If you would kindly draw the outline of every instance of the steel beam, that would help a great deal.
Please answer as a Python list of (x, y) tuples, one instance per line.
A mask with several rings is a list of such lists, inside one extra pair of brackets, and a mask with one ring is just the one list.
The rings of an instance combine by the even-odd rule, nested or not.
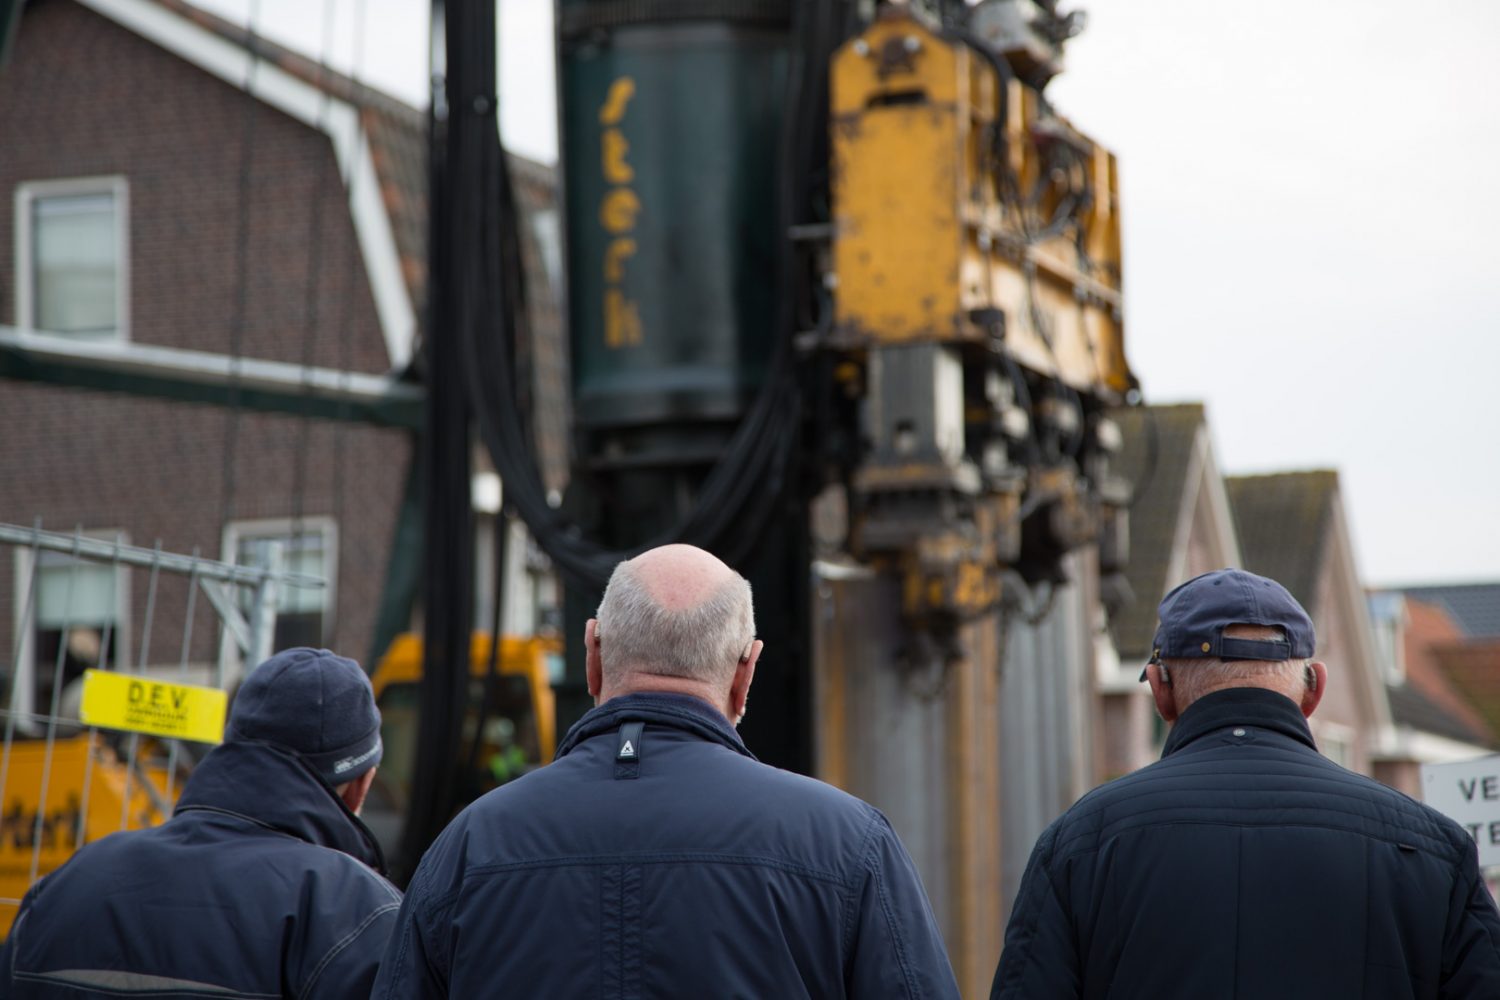
[(377, 375), (129, 342), (96, 342), (0, 325), (0, 377), (173, 400), (409, 429), (421, 426), (423, 389), (388, 375)]

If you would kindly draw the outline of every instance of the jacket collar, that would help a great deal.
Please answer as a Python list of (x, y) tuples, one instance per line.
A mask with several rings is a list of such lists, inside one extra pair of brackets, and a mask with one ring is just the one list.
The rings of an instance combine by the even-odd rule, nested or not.
[(176, 813), (207, 811), (230, 815), (313, 844), (341, 851), (385, 875), (384, 856), (372, 833), (347, 807), (330, 786), (296, 755), (270, 744), (237, 740), (217, 746), (194, 769), (179, 798)]
[(1162, 756), (1166, 757), (1206, 735), (1233, 725), (1249, 725), (1282, 733), (1316, 750), (1316, 746), (1306, 719), (1296, 703), (1284, 695), (1266, 689), (1250, 687), (1225, 689), (1206, 695), (1189, 706), (1175, 723), (1165, 743)]
[(705, 740), (718, 743), (744, 756), (755, 759), (726, 718), (704, 700), (688, 695), (663, 692), (641, 692), (614, 698), (588, 712), (571, 727), (556, 752), (556, 758), (563, 757), (583, 741), (600, 734), (616, 731), (625, 721), (640, 721), (685, 731)]

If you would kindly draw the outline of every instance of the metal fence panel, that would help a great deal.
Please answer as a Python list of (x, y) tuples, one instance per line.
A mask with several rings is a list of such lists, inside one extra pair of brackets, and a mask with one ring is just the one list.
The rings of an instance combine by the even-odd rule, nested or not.
[(185, 776), (209, 746), (85, 726), (80, 720), (81, 683), (86, 669), (123, 672), (151, 679), (210, 686), (231, 692), (246, 664), (256, 664), (269, 655), (276, 614), (277, 586), (322, 587), (320, 578), (281, 571), (278, 551), (264, 567), (236, 566), (203, 557), (128, 546), (119, 534), (108, 538), (0, 524), (0, 648), (10, 654), (0, 678), (0, 724), (0, 937), (7, 933), (25, 890), (86, 844), (115, 831), (148, 827), (168, 819)]

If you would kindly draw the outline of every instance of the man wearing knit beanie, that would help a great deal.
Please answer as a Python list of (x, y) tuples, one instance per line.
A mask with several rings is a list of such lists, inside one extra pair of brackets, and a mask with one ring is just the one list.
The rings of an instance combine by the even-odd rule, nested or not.
[(278, 653), (249, 673), (232, 705), (224, 741), (193, 770), (170, 821), (154, 829), (119, 833), (87, 846), (27, 893), (0, 958), (0, 995), (17, 998), (159, 996), (367, 998), (401, 898), (385, 877), (381, 849), (357, 816), (381, 758), (380, 719), (368, 677), (357, 663), (326, 650), (295, 648)]

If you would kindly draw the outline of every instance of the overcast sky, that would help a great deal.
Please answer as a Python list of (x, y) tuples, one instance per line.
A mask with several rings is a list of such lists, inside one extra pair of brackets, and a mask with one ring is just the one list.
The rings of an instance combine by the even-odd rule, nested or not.
[[(1070, 47), (1068, 71), (1048, 90), (1059, 110), (1119, 155), (1124, 202), (1127, 352), (1149, 402), (1205, 401), (1221, 468), (1230, 473), (1338, 468), (1362, 574), (1370, 584), (1500, 580), (1500, 449), (1496, 380), (1500, 378), (1499, 199), (1493, 178), (1500, 154), (1500, 4), (1492, 0), (1151, 0), (1091, 0), (1088, 29)], [(365, 27), (358, 74), (413, 103), (426, 104), (428, 3), (410, 0), (196, 0), (243, 23), (253, 4), (259, 31), (350, 70), (357, 22)], [(544, 160), (555, 157), (550, 0), (501, 0), (502, 129), (511, 148)]]

